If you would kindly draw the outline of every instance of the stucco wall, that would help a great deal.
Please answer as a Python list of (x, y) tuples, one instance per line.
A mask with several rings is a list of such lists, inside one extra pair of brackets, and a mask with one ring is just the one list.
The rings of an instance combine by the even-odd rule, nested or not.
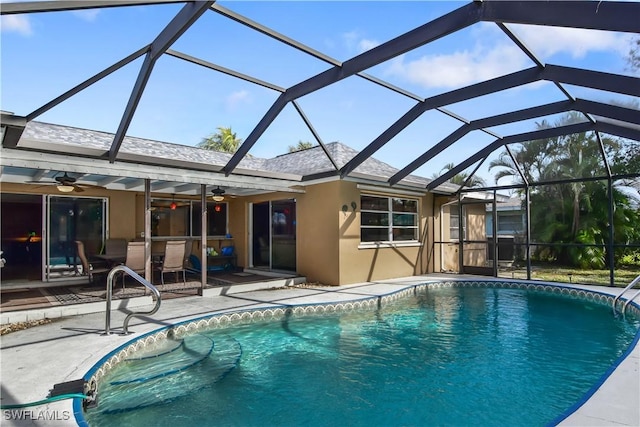
[(340, 283), (339, 264), (340, 255), (339, 238), (339, 219), (338, 214), (341, 204), (337, 195), (340, 190), (340, 181), (333, 181), (327, 183), (308, 186), (305, 193), (297, 196), (297, 216), (298, 222), (297, 261), (299, 274), (306, 276), (309, 281), (315, 281), (327, 284), (335, 285)]
[[(338, 223), (340, 243), (340, 271), (339, 284), (345, 284), (354, 283), (420, 274), (432, 271), (433, 265), (433, 259), (431, 251), (433, 238), (432, 225), (427, 220), (432, 213), (432, 202), (431, 195), (419, 198), (419, 217), (420, 227), (419, 234), (422, 245), (410, 246), (367, 248), (360, 247), (360, 199), (361, 191), (354, 182), (346, 181), (339, 182), (340, 189), (335, 213), (339, 219)], [(351, 206), (352, 201), (358, 205), (354, 213)], [(347, 213), (342, 211), (342, 205), (347, 205)], [(394, 193), (378, 193), (384, 196), (390, 196)], [(366, 194), (375, 194), (370, 191)]]

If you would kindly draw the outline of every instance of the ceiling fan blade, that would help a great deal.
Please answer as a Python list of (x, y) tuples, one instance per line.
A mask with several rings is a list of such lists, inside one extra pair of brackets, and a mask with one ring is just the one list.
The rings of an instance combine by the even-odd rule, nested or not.
[(89, 184), (82, 183), (78, 183), (73, 185), (80, 186), (86, 188), (104, 189), (106, 188), (104, 186)]
[(78, 185), (74, 184), (72, 185), (74, 188), (74, 192), (85, 192), (83, 191), (85, 190)]
[(57, 184), (57, 182), (53, 181), (25, 181), (25, 183), (30, 183), (47, 184)]

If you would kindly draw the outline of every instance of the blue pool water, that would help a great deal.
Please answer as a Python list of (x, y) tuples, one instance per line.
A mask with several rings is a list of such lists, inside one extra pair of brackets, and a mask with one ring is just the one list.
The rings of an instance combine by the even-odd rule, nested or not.
[(450, 288), (419, 291), (416, 297), (403, 298), (377, 309), (318, 316), (289, 316), (277, 321), (264, 321), (196, 331), (183, 337), (168, 339), (129, 357), (100, 380), (98, 407), (84, 414), (90, 426), (181, 426), (346, 426), (543, 426), (555, 420), (582, 399), (632, 343), (640, 325), (636, 319), (615, 319), (607, 305), (546, 292), (484, 288)]

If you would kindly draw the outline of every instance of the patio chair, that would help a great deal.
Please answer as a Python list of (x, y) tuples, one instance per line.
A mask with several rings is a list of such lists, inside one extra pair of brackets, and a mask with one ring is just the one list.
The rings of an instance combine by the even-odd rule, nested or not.
[(127, 251), (127, 240), (122, 238), (110, 238), (105, 241), (104, 253), (110, 255), (125, 255)]
[(161, 274), (161, 282), (164, 286), (164, 274), (172, 272), (176, 273), (176, 280), (177, 282), (179, 272), (182, 272), (184, 285), (186, 286), (186, 276), (184, 264), (185, 252), (185, 240), (178, 241), (167, 241), (165, 249), (164, 257), (161, 264), (157, 268)]
[(89, 263), (88, 259), (85, 252), (84, 245), (82, 241), (75, 241), (77, 250), (77, 255), (81, 262), (83, 268), (82, 275), (88, 276), (90, 283), (93, 283), (93, 276), (97, 274), (107, 274), (111, 269), (105, 266), (96, 267)]
[[(145, 242), (128, 242), (127, 246), (125, 263), (123, 264), (135, 272), (139, 274), (144, 275), (145, 271)], [(124, 291), (125, 281), (125, 275), (123, 272), (122, 277), (122, 285)]]

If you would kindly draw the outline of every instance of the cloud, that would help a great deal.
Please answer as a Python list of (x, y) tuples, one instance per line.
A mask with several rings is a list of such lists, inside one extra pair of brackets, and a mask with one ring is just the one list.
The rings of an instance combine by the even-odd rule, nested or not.
[[(494, 24), (482, 23), (472, 30), (471, 35), (476, 42), (470, 48), (449, 53), (430, 54), (416, 57), (409, 53), (390, 61), (385, 73), (426, 88), (452, 89), (517, 71), (534, 65), (519, 48), (505, 38), (501, 31)], [(558, 54), (567, 54), (575, 59), (579, 59), (592, 52), (618, 52), (622, 55), (626, 54), (629, 47), (629, 40), (627, 35), (603, 31), (556, 27), (546, 27), (527, 25), (510, 25), (509, 27), (525, 44), (532, 52), (545, 61)]]
[(227, 110), (232, 111), (236, 110), (240, 105), (250, 103), (251, 100), (249, 91), (245, 90), (241, 90), (232, 93), (226, 97), (225, 102), (225, 106)]
[(527, 57), (515, 46), (503, 44), (490, 49), (486, 49), (479, 45), (471, 50), (458, 51), (448, 54), (441, 54), (425, 55), (413, 60), (407, 60), (406, 54), (393, 60), (385, 72), (385, 74), (399, 77), (412, 83), (428, 88), (456, 88), (510, 73), (523, 68), (527, 63)]
[(588, 52), (609, 52), (614, 51), (623, 54), (627, 53), (629, 46), (628, 36), (612, 32), (584, 29), (557, 27), (545, 27), (529, 25), (514, 25), (509, 26), (533, 52), (546, 60), (559, 53), (567, 53), (576, 59), (583, 58)]
[(30, 21), (27, 16), (19, 15), (2, 15), (0, 23), (1, 23), (0, 27), (2, 32), (13, 32), (18, 33), (22, 35), (28, 36), (32, 34), (32, 30)]
[(81, 10), (73, 11), (72, 13), (79, 18), (85, 21), (89, 22), (93, 22), (97, 19), (96, 18), (99, 13), (99, 9), (89, 9), (85, 10)]
[(360, 52), (364, 52), (373, 48), (379, 45), (380, 43), (374, 40), (366, 39), (361, 39), (358, 44), (358, 49), (359, 47)]
[(364, 38), (358, 30), (354, 30), (349, 32), (342, 34), (342, 38), (346, 46), (350, 51), (354, 51), (359, 54), (371, 49), (381, 44), (376, 40)]

